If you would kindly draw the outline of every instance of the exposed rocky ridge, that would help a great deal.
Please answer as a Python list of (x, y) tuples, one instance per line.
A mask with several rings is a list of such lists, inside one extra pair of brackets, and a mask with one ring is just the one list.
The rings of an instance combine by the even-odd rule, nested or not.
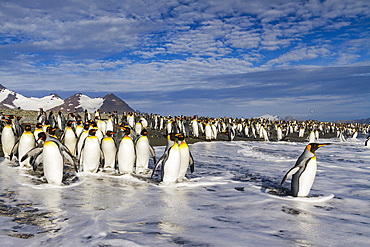
[(8, 89), (0, 84), (0, 109), (10, 109), (14, 110), (17, 109), (38, 111), (40, 107), (47, 111), (51, 110), (55, 112), (59, 111), (68, 112), (74, 112), (72, 111), (82, 112), (87, 108), (91, 113), (99, 109), (106, 112), (111, 112), (115, 111), (120, 112), (130, 112), (135, 111), (127, 103), (112, 93), (105, 95), (103, 98), (99, 97), (91, 98), (88, 96), (81, 93), (78, 93), (64, 100), (58, 95), (54, 93), (44, 97), (40, 98), (31, 97), (29, 98)]

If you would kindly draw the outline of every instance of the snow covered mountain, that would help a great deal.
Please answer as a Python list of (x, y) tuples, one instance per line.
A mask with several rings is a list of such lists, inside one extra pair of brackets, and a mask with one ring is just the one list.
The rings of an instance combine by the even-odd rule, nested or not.
[(103, 97), (90, 98), (89, 96), (78, 93), (64, 100), (56, 94), (52, 94), (41, 98), (31, 97), (27, 97), (6, 88), (0, 84), (0, 108), (7, 109), (39, 110), (39, 108), (43, 108), (46, 111), (50, 110), (54, 111), (58, 111), (71, 112), (75, 110), (82, 113), (86, 108), (89, 112), (93, 112), (99, 109), (108, 112), (116, 111), (121, 112), (125, 112), (134, 111), (131, 107), (127, 105), (124, 101), (113, 94), (109, 94)]
[(280, 119), (282, 118), (277, 115), (273, 115), (266, 113), (268, 114), (263, 115), (257, 118), (261, 118), (273, 120), (282, 120)]

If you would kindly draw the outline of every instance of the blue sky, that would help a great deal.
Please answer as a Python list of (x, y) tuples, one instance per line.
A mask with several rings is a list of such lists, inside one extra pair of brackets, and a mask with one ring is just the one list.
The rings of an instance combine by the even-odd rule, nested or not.
[(1, 0), (0, 8), (0, 83), (9, 89), (30, 96), (44, 96), (54, 92), (65, 98), (79, 92), (95, 97), (113, 92), (136, 110), (161, 114), (246, 117), (260, 116), (268, 113), (307, 119), (330, 120), (368, 118), (370, 97), (370, 61), (369, 56), (370, 0), (308, 1), (242, 1), (238, 0), (202, 1), (139, 1), (56, 1), (52, 0), (38, 1), (9, 1)]

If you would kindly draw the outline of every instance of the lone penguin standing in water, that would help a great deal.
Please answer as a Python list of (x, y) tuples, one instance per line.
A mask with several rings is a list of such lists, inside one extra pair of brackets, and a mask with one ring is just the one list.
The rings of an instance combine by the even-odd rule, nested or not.
[(309, 193), (314, 181), (317, 169), (317, 164), (316, 160), (315, 151), (319, 148), (323, 146), (329, 145), (330, 144), (309, 143), (306, 147), (304, 151), (298, 159), (294, 167), (289, 170), (286, 174), (282, 180), (281, 185), (292, 175), (291, 188), (292, 196), (297, 197), (306, 197)]

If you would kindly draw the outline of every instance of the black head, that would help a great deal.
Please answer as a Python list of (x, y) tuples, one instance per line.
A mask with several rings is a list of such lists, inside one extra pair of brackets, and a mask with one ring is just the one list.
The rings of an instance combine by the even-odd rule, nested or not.
[(115, 132), (111, 131), (107, 131), (106, 134), (106, 136), (111, 137), (113, 137), (111, 136), (115, 134)]
[(51, 135), (55, 135), (56, 129), (56, 128), (47, 127), (47, 133)]
[(25, 127), (25, 131), (31, 131), (31, 125), (29, 124), (28, 123)]
[(45, 141), (47, 136), (46, 137), (46, 133), (45, 132), (41, 132), (38, 134), (38, 138), (37, 141), (40, 140), (41, 140)]
[(175, 141), (176, 139), (176, 135), (174, 133), (170, 133), (168, 136), (168, 139), (172, 141)]
[(307, 149), (312, 153), (315, 154), (315, 151), (321, 147), (328, 145), (330, 145), (330, 143), (326, 143), (322, 144), (318, 143), (310, 143), (307, 145)]
[(146, 129), (144, 129), (141, 131), (141, 135), (146, 136), (148, 133)]
[(124, 130), (124, 134), (128, 136), (129, 135), (131, 134), (131, 129), (129, 128), (125, 128)]
[(95, 135), (97, 131), (97, 129), (90, 129), (89, 131), (89, 135), (94, 136), (95, 136)]
[(176, 137), (177, 137), (179, 141), (183, 141), (185, 138), (183, 134), (181, 133), (177, 134), (176, 133)]

